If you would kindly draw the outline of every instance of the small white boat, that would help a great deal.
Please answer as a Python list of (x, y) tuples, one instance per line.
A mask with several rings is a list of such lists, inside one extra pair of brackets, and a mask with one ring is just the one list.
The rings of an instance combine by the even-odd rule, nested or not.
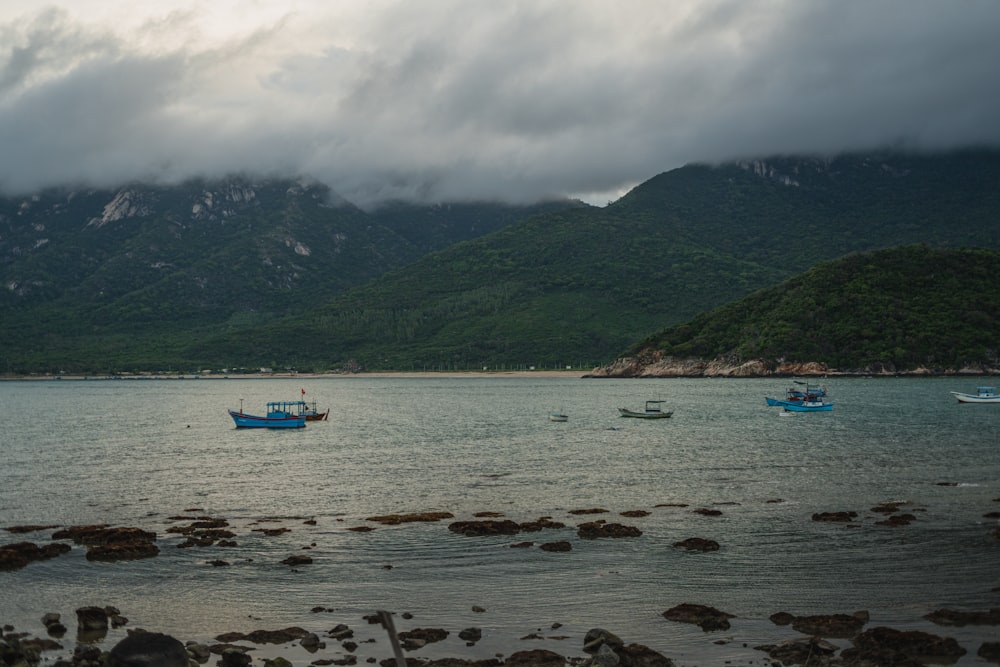
[(660, 405), (666, 402), (662, 400), (651, 400), (645, 402), (645, 409), (642, 411), (635, 411), (624, 408), (619, 408), (620, 417), (627, 417), (649, 419), (655, 419), (668, 418), (672, 416), (673, 411), (664, 411)]
[(992, 385), (980, 386), (976, 388), (976, 394), (971, 394), (952, 391), (950, 393), (954, 395), (960, 403), (995, 403), (1000, 404), (1000, 394), (997, 393), (996, 387)]
[(568, 422), (568, 415), (558, 412), (552, 412), (549, 417), (550, 421), (557, 422)]

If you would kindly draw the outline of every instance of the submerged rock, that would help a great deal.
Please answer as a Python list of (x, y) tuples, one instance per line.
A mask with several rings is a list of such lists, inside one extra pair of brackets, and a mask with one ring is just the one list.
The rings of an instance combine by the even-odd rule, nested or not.
[(107, 667), (188, 667), (189, 661), (187, 650), (180, 641), (168, 635), (154, 632), (139, 632), (131, 633), (112, 648), (108, 656)]
[(924, 618), (936, 624), (946, 626), (985, 625), (1000, 625), (1000, 608), (993, 608), (988, 611), (962, 611), (947, 609), (939, 609), (924, 616)]
[(828, 512), (814, 513), (811, 517), (813, 521), (824, 522), (850, 522), (858, 516), (857, 512), (853, 511), (838, 511), (834, 512)]
[(521, 528), (519, 524), (511, 520), (498, 520), (462, 521), (454, 522), (448, 526), (450, 531), (468, 536), (514, 535), (520, 532)]
[(638, 537), (642, 535), (642, 531), (636, 527), (622, 525), (616, 523), (588, 522), (578, 526), (578, 536), (585, 539)]
[(692, 537), (684, 540), (673, 543), (673, 547), (694, 551), (706, 552), (719, 550), (720, 546), (718, 542), (706, 538)]
[(837, 651), (837, 646), (816, 637), (792, 639), (778, 644), (756, 646), (755, 650), (761, 650), (774, 660), (784, 665), (803, 664), (826, 664), (818, 662), (819, 659), (831, 656)]
[(22, 568), (34, 561), (50, 559), (70, 551), (71, 546), (61, 543), (52, 543), (41, 547), (31, 542), (20, 542), (11, 544), (0, 546), (0, 570), (13, 570)]
[(819, 637), (839, 638), (848, 639), (857, 635), (862, 629), (867, 619), (857, 615), (837, 614), (829, 614), (827, 615), (815, 615), (795, 617), (791, 623), (793, 629), (803, 634)]
[(736, 617), (710, 606), (690, 603), (683, 603), (663, 612), (664, 618), (671, 621), (695, 624), (702, 628), (704, 632), (729, 629), (730, 625), (728, 619)]
[(965, 654), (966, 650), (959, 645), (955, 639), (943, 637), (920, 631), (902, 631), (886, 627), (878, 627), (863, 632), (852, 640), (854, 648), (846, 649), (840, 654), (845, 660), (854, 661), (868, 660), (876, 664), (898, 664), (897, 654), (901, 654), (913, 660), (922, 661), (953, 662)]

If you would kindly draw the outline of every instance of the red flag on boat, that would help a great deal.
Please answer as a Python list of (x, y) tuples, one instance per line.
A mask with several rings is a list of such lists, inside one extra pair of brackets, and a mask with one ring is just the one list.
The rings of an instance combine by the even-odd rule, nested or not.
[(304, 388), (302, 389), (301, 390), (301, 395), (304, 396), (306, 392), (305, 392)]

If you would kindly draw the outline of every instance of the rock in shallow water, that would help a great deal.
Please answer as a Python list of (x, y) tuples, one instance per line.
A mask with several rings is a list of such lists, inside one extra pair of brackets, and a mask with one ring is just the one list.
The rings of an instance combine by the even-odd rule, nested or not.
[(188, 654), (183, 644), (178, 640), (166, 634), (151, 632), (133, 632), (113, 647), (108, 656), (108, 667), (188, 667)]

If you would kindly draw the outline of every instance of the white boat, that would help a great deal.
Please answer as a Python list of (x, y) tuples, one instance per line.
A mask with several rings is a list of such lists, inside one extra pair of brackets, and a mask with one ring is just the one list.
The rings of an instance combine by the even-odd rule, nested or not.
[(557, 422), (568, 422), (568, 415), (558, 412), (552, 412), (549, 417), (550, 421)]
[(954, 395), (960, 403), (995, 403), (1000, 404), (1000, 397), (995, 386), (990, 385), (988, 386), (980, 386), (976, 388), (976, 394), (971, 394), (952, 391), (950, 393)]
[(670, 418), (674, 411), (664, 411), (660, 405), (666, 402), (662, 400), (651, 400), (645, 402), (645, 409), (642, 411), (635, 411), (624, 408), (619, 408), (620, 417), (626, 417), (650, 419)]

